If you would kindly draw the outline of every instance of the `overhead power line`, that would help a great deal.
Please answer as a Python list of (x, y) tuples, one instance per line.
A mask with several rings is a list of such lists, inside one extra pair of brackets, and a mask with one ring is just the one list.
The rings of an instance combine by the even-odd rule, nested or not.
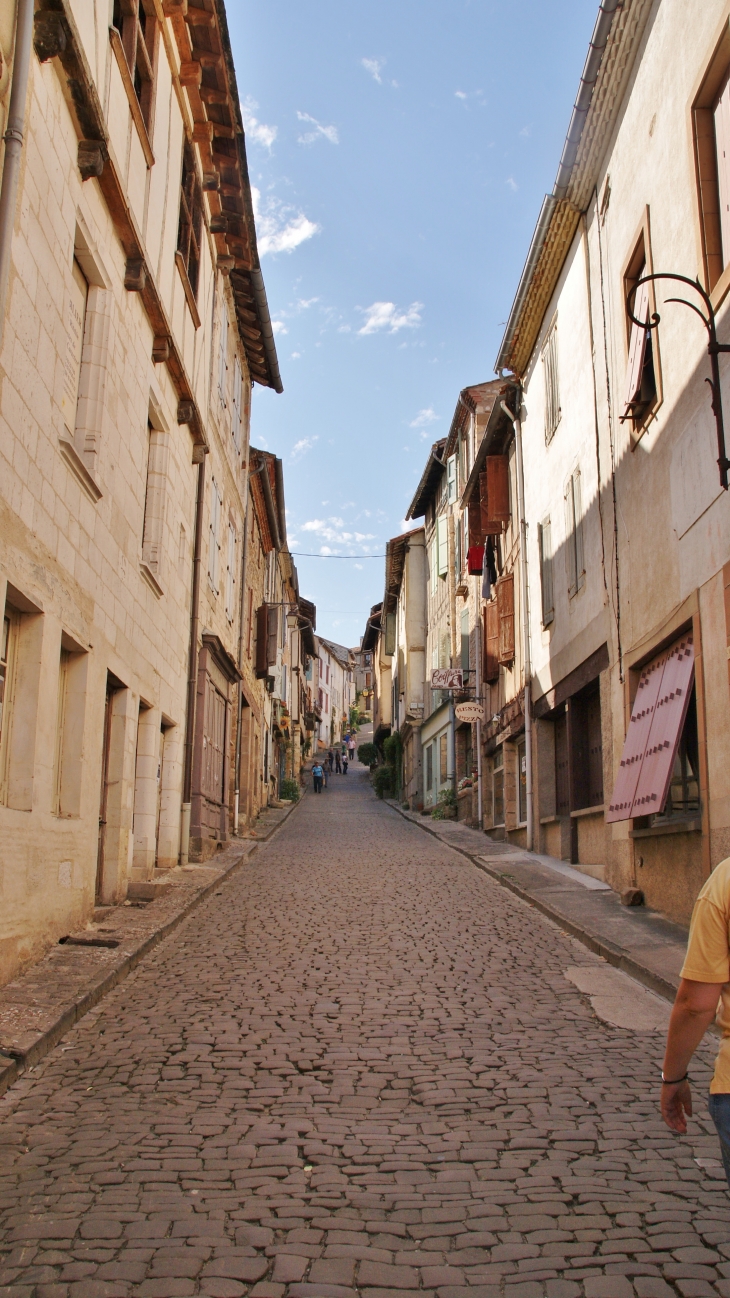
[(348, 559), (352, 560), (367, 559), (382, 559), (386, 557), (384, 554), (376, 555), (367, 554), (353, 555), (328, 555), (303, 552), (289, 552), (296, 557), (312, 557), (320, 559), (337, 559), (344, 560)]

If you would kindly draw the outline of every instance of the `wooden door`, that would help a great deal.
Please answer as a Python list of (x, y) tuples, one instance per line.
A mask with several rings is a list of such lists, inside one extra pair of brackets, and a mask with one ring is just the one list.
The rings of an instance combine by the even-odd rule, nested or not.
[(102, 899), (104, 875), (104, 860), (108, 803), (109, 769), (111, 738), (111, 729), (113, 710), (114, 687), (108, 681), (106, 691), (104, 717), (99, 819), (96, 881), (95, 890), (95, 898), (98, 903)]

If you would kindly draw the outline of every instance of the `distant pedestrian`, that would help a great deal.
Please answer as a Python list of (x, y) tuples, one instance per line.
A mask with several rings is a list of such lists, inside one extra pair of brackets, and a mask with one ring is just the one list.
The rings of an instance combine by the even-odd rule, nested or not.
[(348, 745), (348, 752), (350, 761), (354, 761), (355, 757), (355, 751), (356, 747), (354, 739), (350, 738)]
[(335, 754), (335, 769), (336, 773), (342, 773), (342, 768), (341, 755), (338, 749)]
[(343, 773), (346, 775), (348, 771), (348, 760), (346, 756), (345, 758), (344, 756), (342, 765), (343, 767)]
[(312, 770), (314, 793), (321, 793), (324, 775), (323, 767), (318, 762), (313, 765)]
[(334, 759), (334, 754), (331, 748), (328, 753), (327, 761), (328, 761), (329, 772), (332, 773), (333, 769)]

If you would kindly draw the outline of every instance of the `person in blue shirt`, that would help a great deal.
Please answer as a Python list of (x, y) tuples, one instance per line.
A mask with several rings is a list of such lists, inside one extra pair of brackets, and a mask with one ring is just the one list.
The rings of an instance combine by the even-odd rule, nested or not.
[(316, 793), (321, 793), (322, 789), (323, 779), (324, 774), (322, 766), (317, 761), (312, 768), (312, 772), (314, 791)]

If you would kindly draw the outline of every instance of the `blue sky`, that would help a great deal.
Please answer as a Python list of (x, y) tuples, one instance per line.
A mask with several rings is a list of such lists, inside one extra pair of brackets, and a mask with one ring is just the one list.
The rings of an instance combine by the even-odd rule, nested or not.
[[(432, 441), (447, 431), (461, 388), (493, 377), (493, 365), (544, 192), (551, 190), (597, 9), (593, 0), (304, 0), (237, 1), (228, 14), (244, 116), (262, 262), (285, 392), (254, 389), (251, 440), (283, 458), (290, 549), (320, 555), (383, 555), (386, 539), (398, 534)], [(317, 631), (344, 644), (358, 644), (370, 606), (383, 597), (383, 559), (297, 558), (300, 590), (317, 604)]]

